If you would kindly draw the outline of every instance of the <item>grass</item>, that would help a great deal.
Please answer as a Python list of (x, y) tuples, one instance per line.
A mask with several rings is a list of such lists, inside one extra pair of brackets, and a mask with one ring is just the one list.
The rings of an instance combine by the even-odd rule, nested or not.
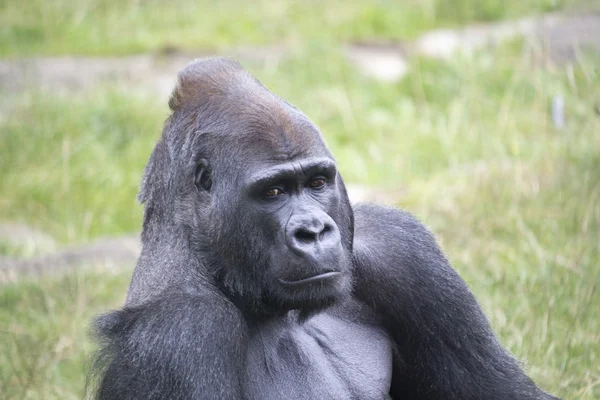
[(0, 161), (0, 167), (7, 173), (1, 178), (0, 190), (11, 195), (1, 198), (2, 217), (23, 216), (39, 225), (63, 242), (86, 240), (95, 236), (139, 229), (141, 212), (134, 201), (141, 171), (158, 136), (161, 122), (166, 116), (166, 109), (149, 100), (114, 90), (102, 88), (90, 94), (70, 97), (50, 96), (39, 93), (31, 93), (10, 104), (7, 118), (3, 125), (3, 146), (5, 154)]
[(2, 288), (0, 299), (2, 306), (0, 310), (0, 324), (2, 328), (0, 347), (0, 388), (5, 399), (82, 399), (85, 383), (85, 373), (93, 347), (89, 337), (88, 321), (94, 316), (105, 311), (108, 304), (115, 306), (119, 303), (123, 302), (129, 280), (127, 273), (116, 274), (93, 272), (88, 271), (56, 279), (42, 279), (38, 281), (25, 281), (16, 285)]
[[(600, 397), (600, 268), (600, 118), (594, 110), (600, 100), (600, 60), (590, 56), (571, 68), (542, 68), (533, 64), (519, 42), (441, 63), (415, 58), (408, 76), (398, 84), (383, 84), (363, 77), (346, 64), (336, 40), (347, 37), (412, 35), (431, 26), (484, 18), (478, 8), (457, 8), (452, 16), (442, 3), (408, 2), (401, 10), (424, 10), (429, 3), (437, 18), (416, 20), (413, 27), (396, 29), (394, 23), (373, 29), (369, 9), (343, 8), (334, 0), (332, 11), (345, 10), (356, 31), (346, 31), (336, 24), (321, 42), (312, 41), (304, 25), (288, 31), (280, 20), (271, 28), (305, 40), (292, 58), (274, 69), (252, 64), (246, 66), (271, 89), (303, 110), (321, 127), (347, 181), (369, 185), (383, 194), (401, 192), (398, 205), (415, 213), (433, 229), (454, 265), (474, 291), (504, 345), (525, 362), (529, 374), (542, 387), (566, 399), (595, 399)], [(16, 95), (0, 94), (0, 136), (3, 144), (0, 156), (0, 220), (22, 221), (52, 234), (62, 245), (140, 229), (141, 210), (135, 200), (141, 172), (167, 115), (167, 105), (139, 90), (114, 86), (99, 86), (82, 93), (27, 92)], [(93, 347), (87, 332), (91, 316), (122, 304), (131, 272), (130, 265), (116, 271), (90, 267), (68, 275), (31, 278), (0, 287), (0, 391), (6, 399), (69, 399), (82, 397), (86, 364)], [(65, 27), (54, 30), (19, 9), (21, 3), (5, 2), (1, 6), (15, 15), (9, 27), (28, 19), (44, 33), (41, 48), (13, 38), (27, 52), (41, 53), (82, 52), (64, 33)], [(82, 16), (81, 29), (90, 32), (116, 14), (126, 18), (120, 7), (133, 7), (134, 2), (123, 2)], [(566, 129), (554, 129), (549, 114), (552, 99), (559, 94), (565, 98)], [(169, 15), (137, 50), (152, 49), (167, 42)], [(101, 52), (115, 54), (132, 51), (137, 35), (102, 44)], [(538, 10), (541, 3), (508, 3), (497, 18)], [(57, 12), (69, 5), (68, 1), (42, 2), (36, 12), (55, 7)], [(212, 21), (236, 16), (211, 10)], [(152, 15), (136, 14), (135, 19), (152, 23)], [(209, 24), (198, 28), (209, 36), (215, 34)], [(223, 34), (233, 43), (243, 43), (232, 33)], [(14, 254), (16, 250), (0, 245), (3, 254)], [(387, 7), (389, 2), (372, 2), (370, 7)], [(65, 38), (56, 48), (49, 38)], [(301, 3), (284, 3), (300, 9), (309, 10)], [(254, 43), (255, 37), (244, 37), (244, 43)], [(269, 22), (276, 9), (263, 16)], [(174, 30), (185, 31), (186, 23)]]
[(158, 50), (171, 47), (220, 49), (240, 44), (271, 44), (283, 41), (293, 43), (306, 40), (344, 40), (369, 37), (396, 39), (411, 37), (433, 27), (452, 26), (471, 21), (487, 21), (555, 10), (567, 5), (582, 2), (577, 0), (529, 0), (505, 2), (500, 0), (414, 0), (404, 1), (400, 7), (397, 2), (385, 0), (371, 0), (359, 2), (350, 2), (342, 0), (327, 0), (327, 7), (322, 7), (322, 2), (313, 0), (306, 1), (288, 0), (274, 2), (267, 0), (252, 2), (237, 0), (218, 2), (206, 0), (177, 0), (173, 1), (149, 0), (30, 0), (26, 2), (11, 0), (1, 0), (0, 5), (0, 55), (71, 54), (122, 54)]

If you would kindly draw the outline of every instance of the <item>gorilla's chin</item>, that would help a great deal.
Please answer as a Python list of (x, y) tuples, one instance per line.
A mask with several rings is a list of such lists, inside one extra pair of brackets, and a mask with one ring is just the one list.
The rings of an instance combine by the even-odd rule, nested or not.
[(264, 287), (269, 294), (268, 298), (283, 306), (284, 309), (303, 309), (320, 308), (331, 304), (337, 300), (343, 298), (351, 292), (351, 265), (348, 255), (340, 245), (320, 253), (317, 257), (303, 257), (284, 251), (273, 254), (270, 261), (268, 284)]

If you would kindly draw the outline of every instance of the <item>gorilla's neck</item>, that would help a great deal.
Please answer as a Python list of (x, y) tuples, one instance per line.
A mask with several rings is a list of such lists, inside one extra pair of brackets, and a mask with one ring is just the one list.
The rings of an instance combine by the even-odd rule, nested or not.
[(200, 261), (191, 247), (188, 239), (183, 228), (175, 225), (159, 225), (151, 222), (144, 225), (144, 230), (142, 234), (142, 251), (136, 264), (126, 302), (126, 306), (134, 306), (142, 303), (151, 298), (155, 298), (158, 293), (176, 284), (181, 287), (182, 282), (190, 285), (190, 288), (181, 288), (185, 290), (192, 289), (194, 285), (201, 285), (208, 280)]

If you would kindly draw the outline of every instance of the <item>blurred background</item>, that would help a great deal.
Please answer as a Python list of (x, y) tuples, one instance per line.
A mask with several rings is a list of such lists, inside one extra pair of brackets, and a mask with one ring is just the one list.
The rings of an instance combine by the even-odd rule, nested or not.
[(453, 264), (476, 294), (500, 339), (523, 363), (539, 386), (566, 399), (600, 399), (600, 37), (600, 2), (571, 0), (239, 1), (173, 0), (0, 0), (0, 397), (7, 399), (75, 399), (83, 397), (86, 365), (94, 348), (88, 328), (93, 315), (122, 305), (139, 246), (142, 209), (136, 200), (141, 174), (168, 114), (167, 102), (178, 70), (193, 58), (216, 54), (233, 56), (271, 90), (300, 108), (320, 126), (350, 188), (352, 199), (394, 204), (415, 214), (434, 231)]

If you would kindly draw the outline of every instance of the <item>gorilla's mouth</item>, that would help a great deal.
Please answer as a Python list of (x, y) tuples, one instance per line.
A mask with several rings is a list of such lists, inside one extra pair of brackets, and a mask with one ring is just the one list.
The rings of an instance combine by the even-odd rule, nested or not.
[(343, 273), (340, 272), (333, 271), (298, 280), (291, 281), (278, 278), (279, 282), (286, 287), (295, 288), (317, 283), (321, 283), (333, 279)]

